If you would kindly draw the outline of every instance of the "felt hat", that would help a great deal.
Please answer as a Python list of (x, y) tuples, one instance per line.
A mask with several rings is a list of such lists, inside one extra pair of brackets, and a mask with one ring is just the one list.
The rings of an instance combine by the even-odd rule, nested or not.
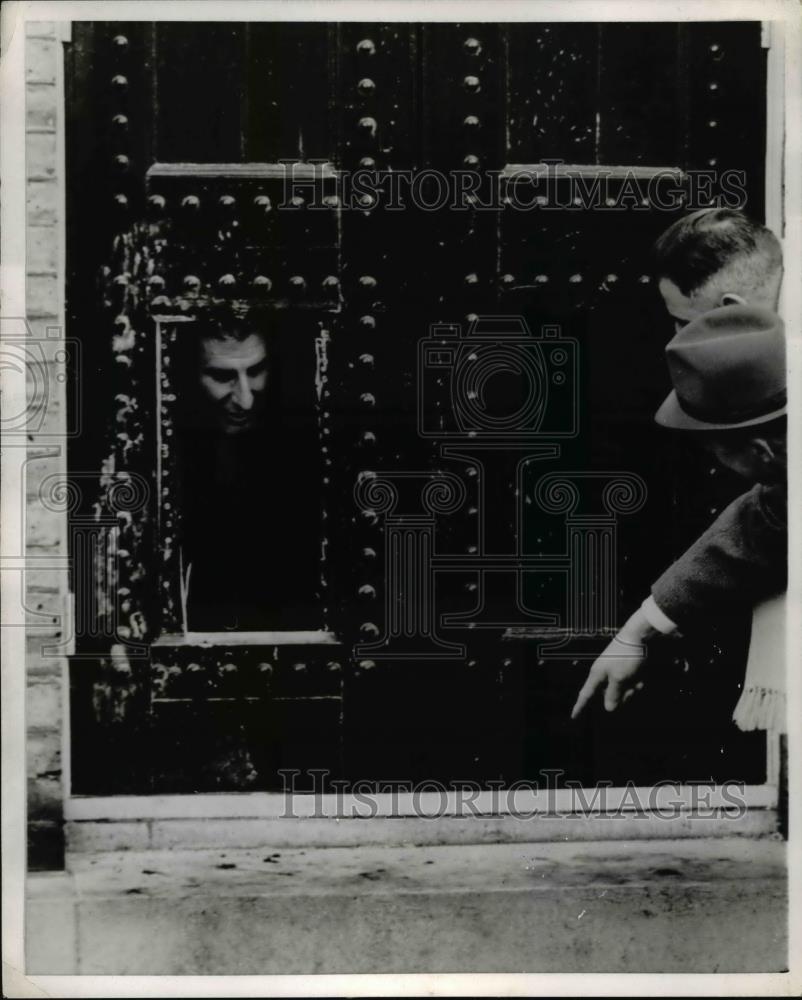
[(784, 327), (780, 317), (768, 309), (742, 305), (731, 305), (714, 309), (699, 316), (676, 334), (665, 348), (673, 389), (655, 415), (657, 423), (667, 427), (685, 430), (713, 430), (741, 428), (765, 423), (786, 413), (786, 373)]

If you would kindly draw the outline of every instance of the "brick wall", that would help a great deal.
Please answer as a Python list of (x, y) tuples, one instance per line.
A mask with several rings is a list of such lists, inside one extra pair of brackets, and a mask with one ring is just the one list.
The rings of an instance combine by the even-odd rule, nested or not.
[(35, 340), (28, 380), (29, 394), (45, 386), (46, 400), (29, 425), (25, 471), (26, 613), (28, 836), (30, 868), (57, 868), (63, 866), (63, 766), (62, 747), (67, 699), (65, 658), (57, 647), (67, 639), (68, 578), (64, 566), (66, 558), (66, 515), (58, 487), (66, 471), (66, 438), (64, 366), (62, 359), (63, 335), (60, 213), (61, 209), (59, 136), (63, 106), (60, 65), (62, 43), (58, 28), (51, 22), (27, 23), (26, 54), (26, 154), (27, 212), (26, 310), (29, 334)]

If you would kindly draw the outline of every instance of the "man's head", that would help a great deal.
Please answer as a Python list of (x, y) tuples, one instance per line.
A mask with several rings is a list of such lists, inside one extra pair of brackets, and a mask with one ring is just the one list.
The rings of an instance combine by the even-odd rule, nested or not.
[(662, 234), (655, 245), (656, 269), (660, 292), (677, 330), (709, 310), (728, 305), (745, 304), (776, 309), (782, 277), (782, 251), (776, 236), (767, 228), (734, 209), (702, 209), (677, 221)]
[(724, 466), (753, 481), (770, 481), (782, 473), (786, 460), (785, 436), (786, 384), (785, 340), (782, 319), (770, 310), (734, 304), (709, 311), (682, 328), (666, 347), (668, 367), (674, 388), (656, 414), (657, 423), (667, 427), (689, 432)]
[(227, 326), (206, 325), (199, 330), (198, 373), (200, 392), (207, 411), (218, 430), (227, 435), (237, 435), (256, 426), (264, 410), (269, 375), (267, 339), (264, 331), (255, 325), (232, 324)]
[(787, 429), (786, 418), (784, 415), (762, 425), (728, 431), (703, 432), (698, 435), (701, 444), (721, 465), (752, 482), (768, 483), (784, 476), (787, 465)]

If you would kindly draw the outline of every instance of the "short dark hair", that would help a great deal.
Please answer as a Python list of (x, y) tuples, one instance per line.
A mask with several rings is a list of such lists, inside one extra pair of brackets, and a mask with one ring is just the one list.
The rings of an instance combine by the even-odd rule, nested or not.
[(224, 307), (205, 309), (194, 316), (193, 329), (196, 341), (211, 339), (244, 341), (253, 334), (260, 335), (267, 341), (275, 323), (273, 316), (266, 309), (253, 307), (241, 309)]
[(670, 279), (686, 297), (699, 289), (715, 274), (735, 261), (754, 258), (757, 266), (769, 276), (782, 266), (782, 251), (776, 236), (765, 226), (752, 220), (739, 210), (724, 208), (699, 210), (675, 222), (657, 240), (654, 250), (657, 276)]

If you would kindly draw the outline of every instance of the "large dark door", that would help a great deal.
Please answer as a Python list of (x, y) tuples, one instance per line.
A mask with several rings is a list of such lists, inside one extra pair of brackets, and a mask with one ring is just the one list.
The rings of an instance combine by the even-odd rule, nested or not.
[[(657, 234), (690, 205), (727, 202), (762, 216), (765, 68), (759, 24), (159, 24), (75, 23), (68, 61), (68, 243), (70, 335), (82, 340), (81, 433), (69, 456), (81, 493), (74, 514), (75, 552), (102, 527), (107, 541), (91, 581), (75, 579), (82, 633), (72, 667), (73, 792), (93, 793), (279, 788), (281, 768), (324, 768), (337, 778), (518, 780), (555, 768), (574, 781), (764, 780), (760, 736), (738, 734), (729, 720), (743, 674), (744, 629), (731, 620), (664, 652), (637, 709), (572, 725), (567, 715), (594, 652), (646, 593), (650, 582), (736, 488), (653, 425), (652, 415), (667, 389), (661, 348), (670, 335), (650, 273), (649, 250)], [(304, 557), (314, 536), (316, 603), (299, 629), (331, 634), (331, 644), (309, 644), (300, 636), (210, 636), (187, 642), (182, 496), (174, 444), (183, 343), (204, 310), (243, 312), (256, 304), (274, 315), (286, 404), (302, 410), (313, 433), (297, 457), (315, 501), (285, 527)], [(532, 412), (526, 394), (539, 379), (549, 389)], [(471, 350), (483, 376), (462, 371)], [(586, 554), (581, 579), (573, 542)]]

